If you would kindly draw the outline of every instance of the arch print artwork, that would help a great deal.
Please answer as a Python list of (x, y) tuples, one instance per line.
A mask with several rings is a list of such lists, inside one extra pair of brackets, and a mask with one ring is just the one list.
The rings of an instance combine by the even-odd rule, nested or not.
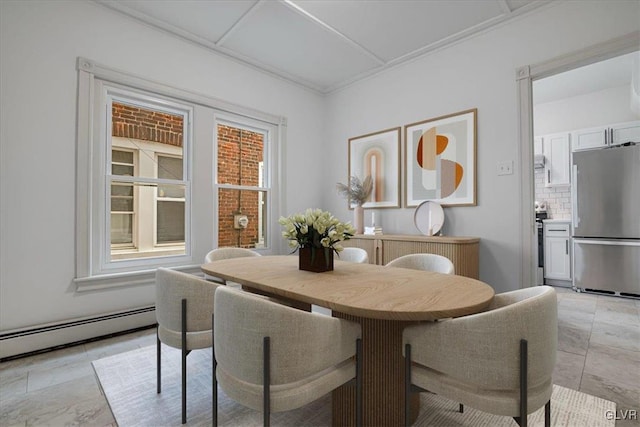
[[(349, 166), (348, 177), (355, 176), (362, 181), (368, 176), (372, 176), (373, 186), (372, 193), (369, 200), (362, 206), (366, 208), (375, 208), (400, 207), (400, 180), (399, 176), (400, 160), (400, 143), (401, 127), (389, 129), (348, 139), (349, 147)], [(353, 204), (350, 204), (349, 208), (353, 208)]]
[(405, 126), (405, 207), (417, 207), (422, 201), (429, 200), (437, 202), (444, 206), (476, 206), (476, 133), (477, 109), (469, 110), (411, 124)]

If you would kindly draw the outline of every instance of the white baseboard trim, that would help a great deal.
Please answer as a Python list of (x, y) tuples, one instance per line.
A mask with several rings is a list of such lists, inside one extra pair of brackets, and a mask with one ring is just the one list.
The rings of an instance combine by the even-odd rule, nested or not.
[(128, 330), (154, 325), (156, 321), (154, 305), (132, 310), (56, 323), (36, 326), (26, 329), (5, 332), (0, 334), (0, 359), (60, 346)]

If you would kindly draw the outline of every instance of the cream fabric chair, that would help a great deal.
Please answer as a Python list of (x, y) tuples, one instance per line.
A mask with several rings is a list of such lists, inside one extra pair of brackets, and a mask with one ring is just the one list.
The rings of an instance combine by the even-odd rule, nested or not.
[(213, 347), (212, 330), (212, 319), (214, 304), (214, 292), (220, 285), (209, 282), (190, 274), (163, 268), (159, 268), (156, 273), (156, 306), (155, 311), (158, 324), (157, 329), (157, 393), (161, 393), (161, 343), (177, 348), (182, 350), (182, 424), (186, 423), (186, 358), (191, 350)]
[[(286, 411), (302, 407), (355, 378), (357, 401), (356, 423), (361, 424), (361, 369), (360, 365), (361, 341), (361, 327), (358, 323), (290, 308), (239, 290), (221, 286), (216, 292), (214, 330), (215, 364), (215, 378), (228, 397), (250, 408), (263, 411), (264, 425), (269, 425), (270, 413)], [(214, 411), (214, 425), (217, 424), (217, 411)], [(217, 407), (217, 393), (214, 397), (214, 407)]]
[(461, 403), (460, 412), (465, 404), (485, 412), (512, 417), (522, 426), (526, 426), (527, 415), (545, 405), (545, 426), (550, 425), (550, 399), (553, 387), (552, 376), (556, 359), (557, 335), (557, 303), (555, 290), (548, 286), (537, 286), (496, 295), (488, 310), (477, 314), (436, 322), (427, 322), (405, 328), (403, 338), (406, 366), (406, 394), (412, 384)]
[(352, 262), (359, 263), (369, 263), (369, 259), (366, 250), (360, 248), (354, 247), (345, 247), (338, 255), (338, 259), (342, 261)]
[(386, 264), (386, 266), (391, 267), (407, 268), (412, 269), (430, 271), (447, 274), (455, 274), (454, 264), (447, 258), (441, 255), (426, 253), (420, 253), (418, 254), (409, 254), (395, 259)]
[[(250, 257), (261, 256), (260, 254), (252, 250), (244, 248), (232, 247), (223, 247), (214, 249), (207, 253), (205, 257), (205, 263), (210, 263), (219, 260), (234, 258), (245, 257)], [(225, 280), (217, 277), (205, 274), (205, 279), (214, 282), (223, 284), (227, 284)]]
[[(339, 254), (337, 259), (344, 261), (358, 263), (369, 263), (368, 253), (363, 249), (355, 247), (345, 247)], [(311, 309), (313, 312), (328, 316), (332, 316), (332, 310), (328, 309), (329, 308), (313, 305), (312, 304)]]

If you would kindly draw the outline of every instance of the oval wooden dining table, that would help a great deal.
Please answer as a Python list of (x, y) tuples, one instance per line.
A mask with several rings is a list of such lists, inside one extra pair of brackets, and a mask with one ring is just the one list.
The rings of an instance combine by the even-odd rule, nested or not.
[[(400, 426), (404, 424), (404, 360), (402, 354), (402, 334), (404, 327), (420, 322), (461, 316), (480, 312), (489, 305), (494, 295), (494, 289), (483, 282), (467, 277), (415, 270), (345, 262), (336, 259), (333, 271), (318, 273), (299, 270), (297, 256), (264, 256), (222, 260), (202, 265), (203, 273), (241, 284), (246, 289), (292, 302), (298, 307), (309, 309), (312, 304), (332, 309), (333, 316), (359, 322), (362, 327), (363, 359), (363, 424), (369, 426)], [(333, 426), (355, 425), (355, 387), (345, 385), (332, 392)], [(416, 418), (419, 408), (419, 395), (411, 395), (412, 419)]]

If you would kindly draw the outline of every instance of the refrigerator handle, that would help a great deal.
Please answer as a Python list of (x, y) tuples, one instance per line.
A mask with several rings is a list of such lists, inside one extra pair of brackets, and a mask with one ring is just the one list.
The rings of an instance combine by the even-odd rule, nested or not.
[(577, 181), (578, 169), (578, 165), (574, 164), (572, 167), (572, 176), (571, 195), (572, 213), (573, 225), (574, 229), (578, 227), (580, 220), (578, 213), (577, 193), (578, 179)]

